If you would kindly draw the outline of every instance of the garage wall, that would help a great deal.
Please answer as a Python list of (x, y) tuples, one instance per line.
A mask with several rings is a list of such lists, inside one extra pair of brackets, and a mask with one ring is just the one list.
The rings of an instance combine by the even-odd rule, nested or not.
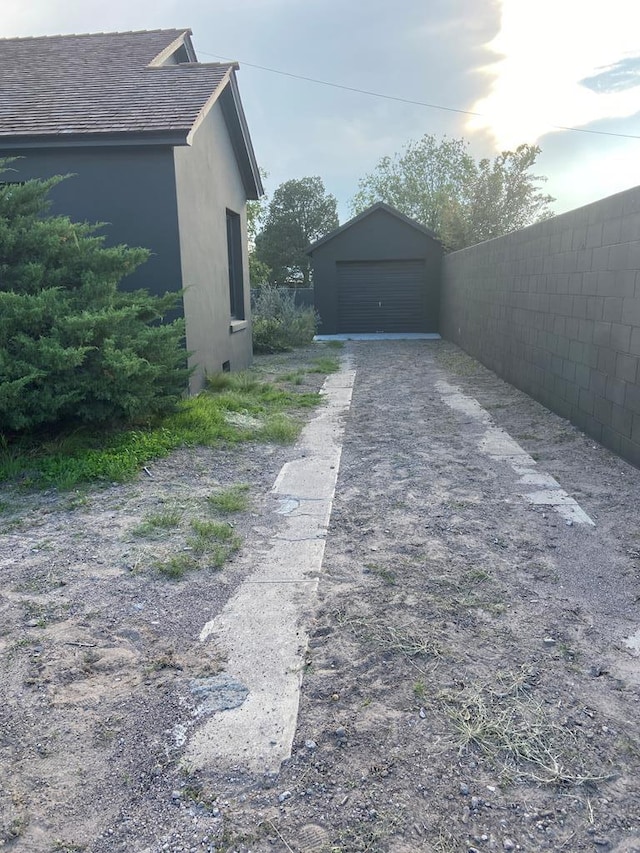
[(442, 250), (439, 243), (420, 230), (384, 210), (378, 209), (342, 231), (316, 249), (312, 255), (315, 306), (321, 318), (320, 332), (324, 334), (336, 334), (340, 328), (339, 311), (339, 294), (337, 264), (344, 262), (365, 262), (411, 260), (424, 262), (424, 296), (422, 324), (421, 332), (438, 332), (438, 323)]
[(635, 464), (640, 466), (640, 186), (506, 236), (448, 255), (444, 262), (441, 332), (491, 369)]

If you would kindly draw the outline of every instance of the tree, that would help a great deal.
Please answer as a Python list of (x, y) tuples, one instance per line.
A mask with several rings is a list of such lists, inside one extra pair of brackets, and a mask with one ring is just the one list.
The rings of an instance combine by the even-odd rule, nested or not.
[[(183, 322), (161, 323), (164, 314), (176, 305), (176, 293), (154, 298), (142, 289), (127, 293), (118, 290), (119, 281), (147, 259), (148, 250), (123, 246), (104, 247), (104, 237), (94, 234), (99, 226), (72, 222), (67, 217), (47, 215), (49, 191), (64, 178), (0, 184), (0, 431), (16, 432), (64, 422), (101, 424), (142, 419), (174, 408), (185, 388), (188, 374), (183, 339)], [(7, 162), (0, 161), (0, 171), (6, 171)]]
[(337, 203), (335, 197), (326, 192), (321, 177), (307, 177), (298, 180), (294, 179), (281, 184), (274, 193), (269, 206), (264, 229), (256, 237), (256, 258), (272, 270), (271, 282), (279, 284), (290, 283), (308, 285), (310, 280), (310, 261), (306, 251), (311, 243), (324, 236), (338, 226)]
[[(248, 201), (246, 207), (248, 241), (249, 245), (249, 273), (250, 285), (254, 287), (269, 282), (271, 275), (271, 270), (267, 264), (259, 260), (255, 250), (255, 242), (262, 223), (266, 219), (268, 201), (265, 194), (260, 199)], [(261, 176), (264, 180), (268, 175), (261, 169)]]
[(410, 142), (403, 153), (381, 159), (374, 172), (359, 181), (359, 188), (352, 202), (353, 213), (358, 213), (377, 201), (384, 201), (433, 230), (450, 251), (516, 230), (551, 215), (550, 204), (554, 199), (540, 191), (538, 184), (547, 179), (529, 173), (540, 151), (539, 147), (523, 144), (514, 151), (503, 151), (492, 160), (486, 159), (476, 162), (468, 151), (468, 144), (462, 139), (444, 139), (438, 142), (432, 135), (426, 135), (416, 142)]
[(502, 152), (492, 160), (482, 159), (478, 164), (470, 198), (465, 200), (452, 198), (447, 201), (443, 218), (443, 233), (447, 244), (452, 248), (459, 248), (490, 239), (518, 230), (553, 215), (549, 205), (555, 200), (552, 196), (542, 193), (537, 185), (547, 179), (529, 172), (540, 152), (540, 147), (522, 144), (513, 151)]

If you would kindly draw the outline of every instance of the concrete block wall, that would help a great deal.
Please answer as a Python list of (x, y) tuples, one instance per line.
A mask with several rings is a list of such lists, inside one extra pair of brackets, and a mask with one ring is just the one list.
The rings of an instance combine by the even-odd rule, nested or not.
[(636, 465), (640, 466), (640, 186), (514, 233), (447, 255), (444, 261), (440, 327), (442, 336), (453, 341), (495, 372)]

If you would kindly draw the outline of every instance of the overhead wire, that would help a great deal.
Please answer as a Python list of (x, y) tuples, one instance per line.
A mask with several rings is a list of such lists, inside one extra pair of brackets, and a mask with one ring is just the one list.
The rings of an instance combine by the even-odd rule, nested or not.
[[(237, 60), (240, 65), (299, 80), (368, 96), (441, 111), (481, 118), (488, 118), (487, 114), (468, 110), (441, 105), (363, 89), (268, 67), (253, 63)], [(548, 125), (552, 129), (580, 133), (630, 139), (640, 139), (640, 135), (552, 124)], [(201, 54), (226, 61), (236, 61), (232, 58), (204, 51), (197, 51)]]

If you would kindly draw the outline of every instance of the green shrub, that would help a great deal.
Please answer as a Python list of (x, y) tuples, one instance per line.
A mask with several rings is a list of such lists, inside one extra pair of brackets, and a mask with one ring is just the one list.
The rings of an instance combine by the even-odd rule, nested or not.
[[(72, 222), (68, 217), (47, 215), (49, 191), (64, 178), (55, 178), (0, 185), (0, 432), (17, 433), (63, 423), (98, 424), (139, 421), (174, 409), (183, 392), (187, 378), (183, 322), (162, 323), (163, 316), (176, 305), (177, 294), (155, 297), (142, 290), (125, 293), (118, 289), (119, 281), (148, 259), (148, 250), (123, 246), (105, 247), (103, 236), (95, 236), (99, 225)], [(7, 170), (7, 160), (0, 162), (0, 174)]]
[(287, 351), (311, 343), (317, 328), (317, 316), (313, 308), (296, 306), (294, 293), (291, 289), (265, 285), (255, 290), (252, 313), (253, 333), (253, 348), (255, 353), (270, 353)]

